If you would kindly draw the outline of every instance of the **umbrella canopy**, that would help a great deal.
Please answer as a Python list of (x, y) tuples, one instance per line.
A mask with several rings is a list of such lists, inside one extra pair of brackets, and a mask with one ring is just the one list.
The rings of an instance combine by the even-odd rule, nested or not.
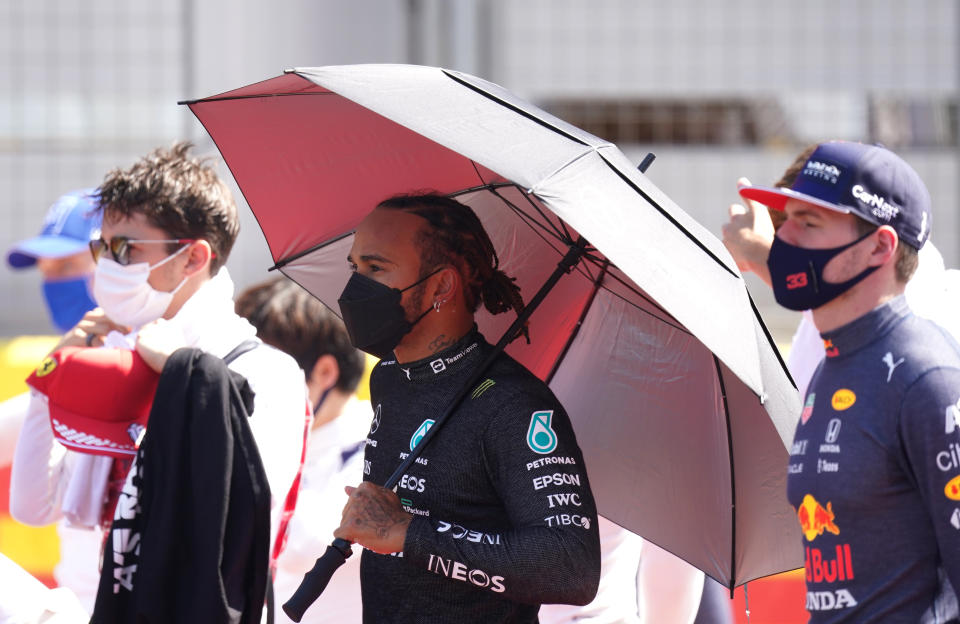
[[(531, 344), (516, 340), (507, 351), (548, 383), (572, 417), (601, 515), (671, 551), (731, 588), (753, 579), (802, 565), (795, 516), (785, 497), (787, 451), (800, 407), (797, 393), (727, 251), (718, 240), (672, 202), (611, 144), (557, 119), (492, 83), (458, 72), (420, 66), (362, 65), (303, 69), (216, 96), (187, 103), (214, 140), (262, 228), (277, 267), (333, 309), (350, 272), (346, 260), (354, 228), (379, 201), (397, 193), (428, 189), (454, 195), (476, 211), (498, 252), (502, 267), (530, 297), (550, 274), (579, 234), (591, 244), (585, 259), (553, 289), (530, 319)], [(512, 321), (511, 315), (492, 316), (483, 311), (476, 316), (482, 331), (494, 342)]]

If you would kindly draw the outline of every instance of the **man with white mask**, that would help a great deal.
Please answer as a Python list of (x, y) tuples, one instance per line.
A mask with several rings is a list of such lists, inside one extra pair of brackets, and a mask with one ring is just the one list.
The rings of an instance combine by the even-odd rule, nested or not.
[[(161, 331), (165, 337), (176, 336), (176, 346), (194, 347), (229, 361), (229, 368), (245, 377), (256, 395), (250, 424), (271, 490), (271, 536), (275, 536), (287, 494), (298, 471), (304, 436), (305, 397), (301, 373), (294, 359), (257, 341), (254, 327), (234, 313), (232, 280), (224, 266), (239, 230), (237, 211), (229, 190), (207, 163), (187, 155), (190, 144), (180, 143), (167, 150), (156, 150), (127, 169), (111, 171), (98, 190), (103, 218), (101, 237), (89, 243), (96, 265), (93, 293), (98, 306), (62, 337), (54, 351), (69, 346), (135, 348), (140, 328), (149, 325), (139, 338)], [(108, 527), (131, 460), (68, 450), (53, 438), (47, 401), (41, 394), (34, 396), (18, 442), (11, 481), (10, 511), (18, 521), (39, 526), (65, 517), (75, 525)]]

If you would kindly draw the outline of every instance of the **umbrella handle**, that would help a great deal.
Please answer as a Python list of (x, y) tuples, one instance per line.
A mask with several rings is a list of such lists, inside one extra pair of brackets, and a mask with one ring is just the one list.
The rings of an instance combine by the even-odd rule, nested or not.
[(306, 573), (302, 582), (292, 597), (282, 605), (283, 611), (295, 622), (300, 622), (306, 610), (314, 603), (324, 590), (335, 572), (352, 554), (351, 543), (340, 538), (336, 538), (327, 548), (324, 554), (316, 560), (314, 567)]

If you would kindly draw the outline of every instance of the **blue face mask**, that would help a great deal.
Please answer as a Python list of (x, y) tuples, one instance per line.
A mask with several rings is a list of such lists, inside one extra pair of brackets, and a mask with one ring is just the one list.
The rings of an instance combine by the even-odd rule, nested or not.
[(799, 311), (817, 309), (848, 290), (865, 278), (879, 267), (869, 267), (849, 280), (839, 283), (826, 282), (823, 278), (823, 271), (828, 262), (841, 253), (872, 235), (872, 231), (848, 244), (828, 249), (808, 249), (788, 244), (778, 237), (774, 238), (767, 261), (776, 301), (787, 309)]
[(89, 275), (73, 279), (44, 281), (42, 285), (42, 291), (51, 321), (60, 333), (64, 333), (74, 327), (88, 311), (96, 307), (96, 304), (89, 292)]

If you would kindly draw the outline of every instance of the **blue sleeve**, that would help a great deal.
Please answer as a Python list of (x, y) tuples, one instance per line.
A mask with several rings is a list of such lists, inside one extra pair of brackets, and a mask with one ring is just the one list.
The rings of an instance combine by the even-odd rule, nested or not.
[(954, 588), (960, 587), (960, 493), (960, 369), (940, 368), (927, 373), (912, 385), (905, 393), (900, 415), (900, 433), (907, 462), (929, 514), (939, 549), (941, 564)]

